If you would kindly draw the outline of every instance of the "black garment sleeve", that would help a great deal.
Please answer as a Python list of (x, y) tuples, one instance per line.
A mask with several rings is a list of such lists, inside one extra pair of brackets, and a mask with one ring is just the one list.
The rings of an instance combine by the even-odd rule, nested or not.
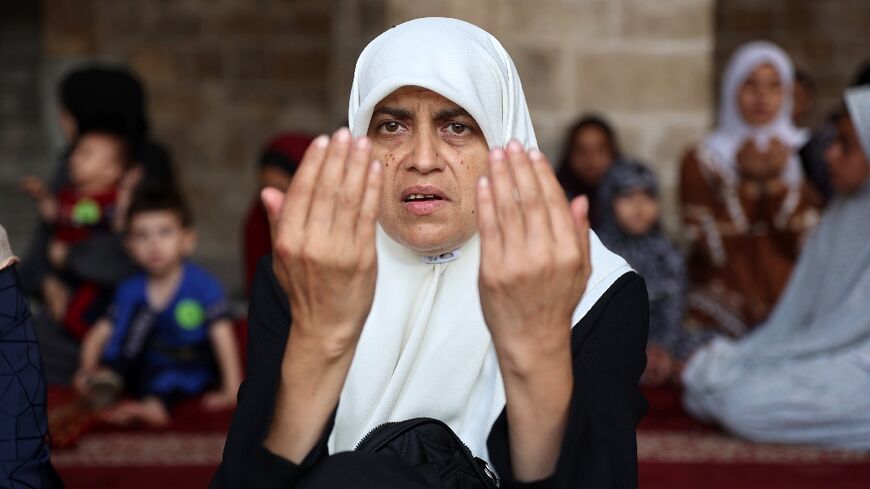
[(100, 233), (70, 247), (65, 268), (76, 277), (82, 280), (94, 283), (103, 287), (112, 288), (136, 271), (136, 267), (127, 254), (123, 244), (121, 236), (110, 233)]
[(211, 489), (250, 487), (260, 489), (289, 489), (308, 470), (328, 455), (327, 442), (334, 420), (334, 415), (329, 421), (322, 437), (302, 463), (298, 465), (269, 451), (263, 444), (273, 415), (281, 366), (291, 321), (290, 309), (286, 297), (271, 270), (271, 255), (259, 261), (252, 289), (248, 320), (249, 336), (247, 358), (247, 374), (239, 392), (237, 407), (232, 420), (223, 454), (223, 459), (211, 483)]
[(517, 482), (512, 475), (507, 419), (505, 410), (494, 424), (488, 440), (490, 458), (502, 479), (502, 489), (637, 488), (637, 469), (636, 426), (648, 406), (637, 386), (646, 364), (645, 350), (648, 328), (648, 300), (644, 280), (634, 273), (629, 273), (617, 280), (572, 330), (572, 347), (574, 386), (568, 421), (555, 473), (547, 479), (530, 483)]

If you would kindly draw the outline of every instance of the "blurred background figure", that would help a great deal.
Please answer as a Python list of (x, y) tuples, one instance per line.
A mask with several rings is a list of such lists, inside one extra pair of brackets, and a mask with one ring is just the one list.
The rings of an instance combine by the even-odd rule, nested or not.
[(36, 176), (25, 177), (21, 185), (36, 202), (40, 219), (52, 230), (47, 250), (47, 260), (52, 268), (46, 274), (41, 287), (42, 295), (52, 319), (65, 327), (77, 338), (81, 338), (95, 318), (88, 316), (104, 314), (105, 308), (97, 305), (99, 292), (99, 288), (65, 272), (65, 263), (69, 248), (99, 233), (117, 233), (122, 231), (124, 207), (130, 198), (121, 194), (133, 190), (121, 184), (132, 163), (131, 144), (123, 134), (94, 130), (88, 130), (77, 137), (68, 160), (69, 181), (52, 194), (45, 183)]
[[(189, 260), (196, 243), (192, 217), (182, 197), (175, 190), (156, 187), (141, 187), (129, 208), (126, 244), (133, 258), (143, 271), (121, 282), (112, 302), (112, 312), (89, 331), (84, 341), (79, 369), (75, 379), (76, 388), (98, 408), (111, 408), (100, 416), (109, 423), (125, 426), (140, 423), (153, 428), (166, 427), (170, 421), (170, 411), (180, 400), (202, 396), (205, 410), (234, 408), (241, 377), (240, 361), (227, 301), (221, 285), (207, 272)], [(122, 389), (134, 399), (117, 399)]]
[(590, 114), (581, 117), (567, 131), (564, 139), (561, 159), (557, 177), (569, 199), (585, 194), (589, 199), (589, 213), (593, 229), (597, 226), (598, 187), (610, 168), (621, 156), (618, 139), (611, 125), (602, 116)]
[[(826, 153), (836, 194), (824, 215), (818, 230), (809, 240), (784, 294), (770, 318), (742, 340), (719, 339), (696, 353), (683, 373), (686, 407), (698, 417), (716, 422), (735, 433), (753, 440), (774, 442), (807, 443), (843, 448), (870, 450), (870, 300), (870, 132), (870, 127), (856, 128), (855, 122), (863, 110), (865, 123), (870, 123), (870, 91), (868, 87), (863, 94), (863, 107), (852, 104), (853, 114), (843, 113), (836, 118), (837, 137)], [(865, 145), (861, 141), (859, 130), (865, 133)]]
[(258, 159), (257, 176), (258, 191), (250, 204), (243, 227), (242, 242), (244, 270), (246, 281), (246, 291), (250, 294), (250, 289), (257, 266), (257, 262), (272, 251), (270, 231), (267, 215), (260, 198), (259, 191), (268, 186), (283, 191), (288, 189), (294, 174), (305, 152), (313, 137), (302, 133), (286, 132), (275, 137), (265, 146)]
[[(136, 187), (142, 183), (174, 186), (174, 176), (168, 154), (160, 145), (150, 140), (144, 89), (138, 79), (127, 69), (90, 65), (70, 71), (60, 82), (58, 92), (60, 110), (58, 122), (66, 139), (53, 175), (48, 182), (34, 176), (27, 176), (21, 181), (22, 188), (36, 199), (41, 210), (37, 232), (22, 263), (21, 273), (25, 290), (44, 301), (48, 314), (37, 315), (36, 326), (46, 360), (46, 375), (51, 383), (69, 384), (78, 360), (78, 341), (105, 311), (112, 289), (135, 269), (124, 248), (120, 234), (123, 230), (122, 216)], [(62, 273), (63, 284), (54, 278)]]
[(816, 84), (812, 77), (808, 72), (801, 69), (795, 69), (793, 92), (794, 103), (792, 113), (792, 120), (795, 127), (800, 128), (811, 128), (813, 124), (816, 108)]
[(601, 183), (598, 193), (599, 201), (598, 235), (606, 246), (623, 257), (645, 279), (650, 303), (650, 325), (647, 350), (647, 365), (642, 381), (649, 385), (660, 385), (669, 382), (692, 352), (711, 338), (710, 331), (689, 331), (683, 324), (687, 291), (687, 278), (683, 254), (679, 248), (668, 239), (660, 225), (661, 208), (659, 202), (660, 193), (658, 181), (654, 173), (640, 162), (624, 161), (611, 169)]
[(712, 329), (732, 337), (741, 337), (766, 318), (782, 291), (794, 265), (804, 236), (817, 222), (818, 197), (805, 181), (797, 152), (808, 140), (807, 131), (796, 128), (792, 122), (792, 88), (794, 77), (791, 61), (779, 47), (767, 42), (756, 41), (742, 46), (733, 56), (724, 74), (717, 128), (685, 157), (681, 170), (680, 191), (684, 229), (691, 246), (688, 265), (691, 286), (688, 305), (688, 320), (691, 327)]

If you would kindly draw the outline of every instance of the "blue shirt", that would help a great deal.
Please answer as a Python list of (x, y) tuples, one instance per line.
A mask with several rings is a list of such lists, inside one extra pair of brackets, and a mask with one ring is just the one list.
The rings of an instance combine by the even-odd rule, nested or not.
[(209, 338), (210, 326), (217, 320), (227, 316), (227, 307), (223, 290), (218, 281), (200, 267), (185, 261), (182, 279), (173, 297), (162, 310), (153, 310), (147, 299), (148, 276), (144, 273), (137, 274), (123, 282), (116, 292), (110, 316), (113, 324), (112, 333), (103, 353), (103, 362), (112, 366), (137, 364), (137, 379), (130, 379), (124, 368), (120, 370), (129, 383), (139, 384), (135, 389), (141, 394), (167, 394), (175, 392), (190, 395), (199, 394), (215, 381), (216, 374), (212, 359)]

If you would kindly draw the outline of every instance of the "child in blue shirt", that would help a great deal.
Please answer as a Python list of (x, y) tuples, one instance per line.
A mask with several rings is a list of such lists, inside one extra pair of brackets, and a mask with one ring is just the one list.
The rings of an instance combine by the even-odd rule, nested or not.
[(169, 420), (169, 410), (176, 401), (208, 392), (202, 400), (207, 409), (220, 409), (234, 406), (241, 377), (240, 363), (232, 324), (229, 319), (223, 291), (219, 283), (204, 270), (186, 259), (194, 249), (196, 239), (186, 205), (176, 192), (145, 187), (136, 195), (128, 210), (126, 243), (131, 256), (143, 270), (122, 283), (117, 289), (109, 317), (93, 327), (83, 342), (81, 368), (76, 377), (76, 386), (85, 395), (102, 398), (100, 402), (107, 403), (106, 393), (123, 387), (138, 399), (118, 402), (106, 415), (106, 420), (116, 424), (142, 423), (155, 427), (165, 426)]

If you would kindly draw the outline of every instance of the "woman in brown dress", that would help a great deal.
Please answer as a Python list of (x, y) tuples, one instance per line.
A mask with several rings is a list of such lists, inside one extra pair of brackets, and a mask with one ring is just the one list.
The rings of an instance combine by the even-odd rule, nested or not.
[(756, 41), (744, 45), (733, 56), (723, 77), (718, 126), (685, 156), (681, 170), (680, 194), (684, 228), (691, 247), (688, 266), (691, 285), (688, 303), (688, 327), (713, 329), (732, 337), (740, 337), (766, 318), (779, 297), (795, 263), (803, 238), (818, 220), (818, 198), (805, 181), (797, 152), (807, 140), (806, 132), (795, 127), (791, 121), (793, 77), (794, 70), (788, 55), (773, 43)]

